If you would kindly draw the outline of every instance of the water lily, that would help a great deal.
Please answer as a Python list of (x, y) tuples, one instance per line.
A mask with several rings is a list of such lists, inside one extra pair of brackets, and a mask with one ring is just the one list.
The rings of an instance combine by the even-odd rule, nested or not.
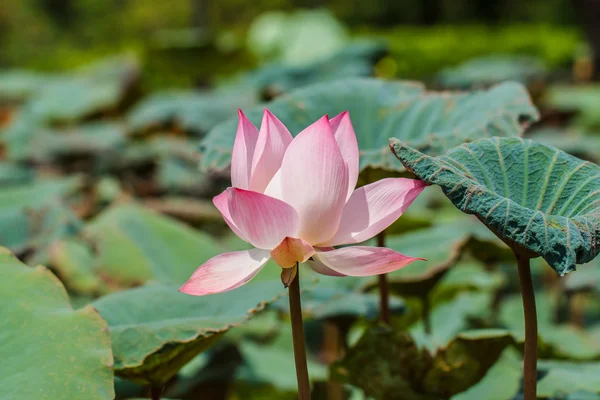
[(388, 248), (364, 246), (336, 246), (357, 244), (372, 238), (397, 220), (425, 187), (421, 181), (402, 178), (389, 178), (355, 189), (359, 173), (359, 152), (356, 138), (348, 111), (330, 119), (326, 115), (306, 128), (294, 138), (282, 122), (266, 109), (259, 130), (239, 110), (239, 123), (232, 156), (231, 174), (232, 186), (213, 199), (214, 203), (233, 232), (242, 239), (256, 247), (250, 250), (226, 253), (216, 256), (200, 266), (180, 290), (190, 295), (205, 295), (231, 290), (249, 282), (271, 258), (283, 269), (294, 268), (300, 263), (305, 263), (318, 273), (335, 276), (370, 276), (391, 272), (420, 259), (401, 254)]

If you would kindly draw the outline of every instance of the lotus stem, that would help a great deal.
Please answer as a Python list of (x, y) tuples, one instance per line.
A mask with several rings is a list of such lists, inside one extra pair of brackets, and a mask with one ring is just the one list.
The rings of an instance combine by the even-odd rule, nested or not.
[(538, 334), (536, 310), (535, 295), (531, 274), (530, 263), (530, 258), (522, 255), (517, 251), (513, 251), (517, 260), (523, 304), (525, 328), (524, 363), (524, 400), (536, 400), (537, 384), (537, 346)]
[(152, 386), (150, 389), (150, 396), (151, 400), (160, 400), (162, 395), (163, 387), (161, 386)]
[[(323, 357), (326, 364), (330, 365), (339, 359), (341, 352), (341, 330), (333, 321), (329, 320), (324, 323), (324, 339), (323, 337), (324, 348)], [(327, 384), (327, 400), (344, 400), (344, 392), (342, 384), (336, 381), (330, 379)]]
[(422, 310), (422, 315), (424, 326), (424, 330), (427, 335), (431, 335), (432, 331), (431, 316), (431, 310), (429, 297), (428, 293), (426, 293), (422, 296), (421, 300)]
[[(379, 280), (380, 311), (380, 320), (389, 326), (390, 323), (389, 293), (387, 278), (387, 274), (382, 274), (378, 276)], [(377, 235), (377, 247), (385, 247), (385, 231), (383, 231)]]
[(310, 391), (310, 385), (307, 365), (306, 354), (305, 340), (302, 316), (299, 277), (299, 269), (296, 264), (297, 271), (296, 275), (289, 287), (289, 299), (292, 331), (295, 363), (298, 386), (298, 400), (310, 400), (311, 396)]

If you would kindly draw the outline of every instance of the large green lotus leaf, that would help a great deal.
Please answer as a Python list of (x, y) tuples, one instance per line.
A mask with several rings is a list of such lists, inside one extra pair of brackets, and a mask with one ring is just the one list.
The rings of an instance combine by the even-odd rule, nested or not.
[(75, 74), (84, 76), (95, 81), (107, 82), (118, 82), (123, 88), (127, 88), (134, 84), (139, 77), (140, 71), (140, 66), (139, 61), (133, 54), (122, 54), (111, 56), (85, 65), (74, 70)]
[(226, 118), (234, 113), (236, 109), (254, 105), (257, 101), (256, 97), (251, 94), (241, 95), (237, 93), (222, 93), (179, 91), (156, 93), (138, 104), (127, 115), (127, 121), (133, 133), (141, 133), (162, 128), (175, 127), (197, 135), (203, 135)]
[(489, 316), (493, 300), (493, 293), (489, 292), (462, 292), (454, 298), (435, 304), (430, 312), (431, 330), (430, 334), (426, 333), (425, 325), (422, 319), (410, 326), (409, 330), (418, 345), (433, 351), (437, 348), (447, 346), (454, 337), (461, 332), (472, 328), (471, 321), (475, 319), (485, 320)]
[(356, 345), (349, 349), (344, 358), (333, 365), (332, 371), (335, 376), (364, 390), (367, 395), (375, 399), (430, 400), (450, 397), (467, 389), (480, 381), (499, 358), (505, 348), (516, 343), (508, 331), (492, 330), (469, 331), (460, 334), (449, 343), (447, 347), (441, 348), (434, 353), (419, 348), (410, 335), (404, 332), (395, 332), (388, 328), (375, 327), (366, 331)]
[[(272, 385), (279, 389), (286, 390), (293, 390), (297, 388), (297, 384), (295, 370), (295, 365), (293, 355), (293, 342), (291, 328), (289, 324), (285, 324), (281, 326), (279, 335), (273, 340), (267, 343), (260, 344), (249, 340), (243, 340), (239, 345), (240, 351), (245, 363), (238, 373), (238, 379), (255, 383), (264, 383)], [(308, 370), (311, 381), (324, 381), (327, 377), (327, 367), (321, 363), (308, 353)]]
[(195, 297), (178, 292), (179, 286), (160, 284), (156, 284), (111, 294), (96, 301), (94, 305), (109, 325), (115, 359), (115, 373), (122, 377), (140, 383), (160, 386), (177, 373), (179, 369), (197, 355), (211, 346), (222, 334), (246, 321), (251, 315), (261, 310), (269, 303), (281, 295), (283, 290), (280, 279), (251, 282), (233, 291), (209, 296)]
[(44, 267), (30, 268), (22, 264), (6, 249), (0, 247), (0, 271), (3, 277), (0, 281), (0, 318), (2, 325), (0, 332), (0, 356), (3, 361), (0, 370), (1, 399), (11, 400), (26, 399), (53, 400), (57, 399), (90, 400), (108, 400), (114, 398), (111, 345), (106, 323), (91, 306), (75, 311), (71, 308), (66, 291), (56, 277)]
[(387, 52), (387, 47), (381, 43), (363, 40), (351, 43), (338, 52), (326, 58), (307, 65), (293, 66), (280, 63), (270, 63), (252, 71), (243, 73), (231, 80), (220, 85), (219, 90), (224, 91), (235, 91), (239, 92), (252, 91), (260, 93), (267, 99), (310, 84), (327, 82), (343, 78), (362, 77), (371, 76), (376, 62)]
[[(598, 398), (591, 396), (593, 394), (600, 395), (600, 381), (597, 376), (600, 376), (600, 363), (576, 363), (556, 361), (547, 361), (541, 360), (538, 364), (538, 370), (546, 374), (538, 381), (538, 397), (543, 399), (550, 398), (561, 398), (566, 394), (572, 394), (568, 399), (578, 400), (590, 400)], [(589, 396), (585, 396), (587, 392)]]
[(143, 201), (143, 205), (154, 210), (166, 215), (174, 217), (192, 224), (199, 224), (209, 222), (223, 222), (222, 216), (211, 201), (207, 199), (201, 199), (194, 197), (175, 196), (165, 196), (158, 198), (150, 198)]
[[(542, 343), (541, 348), (541, 354), (547, 357), (575, 360), (595, 360), (600, 359), (600, 325), (589, 327), (585, 330), (568, 324), (558, 324), (554, 322), (556, 314), (557, 303), (556, 296), (546, 292), (542, 292), (536, 296), (542, 301), (538, 301), (537, 312), (540, 339)], [(504, 299), (500, 306), (500, 320), (504, 326), (511, 330), (514, 336), (520, 340), (524, 339), (524, 319), (520, 295), (513, 295)]]
[(501, 138), (495, 137), (456, 147), (444, 155), (435, 157), (428, 156), (397, 140), (392, 140), (394, 151), (405, 167), (427, 183), (439, 185), (456, 207), (466, 213), (475, 215), (487, 226), (506, 242), (515, 244), (543, 257), (561, 276), (575, 269), (575, 265), (591, 261), (600, 250), (600, 194), (600, 167), (567, 154), (555, 148), (519, 138)]
[(521, 384), (522, 374), (522, 357), (515, 349), (509, 347), (504, 350), (496, 363), (490, 368), (482, 379), (476, 384), (465, 391), (451, 397), (451, 400), (479, 400), (483, 399), (490, 400), (510, 400), (514, 399), (518, 392)]
[(0, 185), (4, 188), (15, 185), (30, 183), (33, 179), (35, 175), (32, 169), (21, 165), (5, 162), (0, 162)]
[(0, 72), (0, 99), (4, 101), (15, 102), (19, 102), (25, 100), (41, 86), (51, 79), (51, 75), (23, 70), (4, 70)]
[(586, 160), (591, 161), (596, 163), (600, 162), (600, 136), (592, 133), (587, 133), (577, 130), (567, 130), (547, 128), (543, 129), (537, 129), (529, 133), (527, 137), (540, 143), (558, 148), (570, 154)]
[[(461, 216), (459, 221), (438, 224), (431, 227), (410, 232), (405, 234), (386, 237), (386, 247), (414, 257), (426, 257), (427, 261), (419, 261), (409, 266), (387, 274), (390, 290), (404, 296), (422, 296), (428, 293), (443, 276), (451, 266), (457, 262), (468, 244), (476, 225), (473, 221)], [(432, 247), (430, 243), (437, 243)]]
[(442, 70), (438, 75), (437, 79), (443, 87), (463, 89), (479, 88), (505, 81), (517, 81), (526, 84), (530, 82), (534, 79), (543, 79), (546, 72), (543, 62), (539, 59), (533, 57), (504, 55), (492, 55), (487, 57), (476, 58), (454, 67), (449, 67)]
[(198, 171), (197, 163), (175, 157), (164, 157), (158, 161), (158, 170), (156, 174), (156, 181), (160, 188), (170, 193), (206, 194), (211, 187), (212, 182), (210, 181), (209, 176)]
[(545, 98), (546, 104), (550, 107), (563, 111), (569, 112), (576, 111), (578, 114), (574, 122), (578, 127), (593, 129), (600, 128), (600, 117), (597, 111), (600, 109), (600, 85), (580, 85), (576, 86), (560, 85), (555, 85), (550, 88)]
[(117, 108), (122, 96), (121, 83), (108, 80), (95, 80), (85, 77), (74, 76), (58, 78), (45, 85), (33, 95), (26, 106), (37, 120), (48, 122), (73, 122), (99, 113)]
[(64, 199), (77, 190), (82, 185), (79, 176), (48, 181), (37, 181), (29, 184), (6, 187), (0, 193), (0, 245), (8, 247), (14, 250), (19, 250), (32, 245), (34, 240), (47, 238), (49, 231), (58, 232), (65, 228), (69, 231), (73, 221), (69, 218), (55, 220), (58, 215), (65, 215), (69, 213), (62, 205)]
[(261, 15), (254, 20), (249, 29), (247, 38), (249, 50), (264, 60), (279, 61), (284, 64), (297, 66), (306, 65), (326, 58), (340, 50), (347, 44), (349, 38), (345, 28), (341, 24), (328, 10), (299, 10), (288, 14), (278, 11), (270, 11)]
[(34, 134), (29, 143), (28, 147), (29, 153), (28, 158), (38, 161), (51, 161), (60, 157), (71, 157), (85, 155), (91, 156), (106, 155), (112, 154), (114, 156), (124, 147), (125, 141), (125, 133), (124, 126), (117, 123), (103, 122), (81, 125), (64, 130), (52, 129), (41, 129)]
[(570, 292), (583, 291), (587, 291), (600, 292), (600, 259), (597, 258), (584, 267), (579, 269), (576, 274), (570, 274), (566, 277), (565, 284), (565, 289)]
[[(378, 319), (379, 313), (379, 295), (372, 293), (364, 293), (360, 291), (364, 283), (362, 279), (349, 277), (342, 278), (319, 275), (314, 278), (319, 282), (315, 285), (310, 287), (310, 290), (303, 294), (302, 301), (303, 313), (310, 318), (319, 319), (348, 318), (352, 319), (362, 317), (372, 320)], [(400, 298), (391, 297), (389, 302), (390, 310), (395, 314), (400, 314), (405, 311), (405, 304)], [(303, 269), (302, 273), (303, 277), (309, 274), (309, 269)]]
[(134, 203), (113, 206), (99, 215), (86, 226), (83, 233), (85, 237), (96, 244), (98, 252), (94, 271), (113, 285), (124, 287), (138, 285), (149, 280), (157, 280), (167, 283), (184, 283), (199, 265), (221, 252), (221, 247), (210, 235), (193, 229), (177, 221)]
[(49, 263), (65, 285), (72, 293), (91, 295), (104, 292), (108, 290), (105, 286), (105, 282), (96, 272), (94, 268), (95, 264), (93, 249), (84, 242), (80, 240), (70, 238), (54, 242), (49, 249)]
[[(345, 110), (349, 111), (357, 137), (361, 155), (360, 170), (370, 167), (398, 171), (404, 170), (394, 159), (388, 148), (388, 137), (398, 136), (410, 144), (431, 154), (437, 154), (455, 145), (484, 136), (502, 135), (509, 136), (520, 135), (523, 130), (523, 123), (538, 120), (538, 114), (523, 86), (515, 83), (507, 83), (496, 86), (487, 91), (464, 93), (426, 92), (422, 85), (411, 82), (392, 82), (373, 79), (354, 78), (340, 80), (325, 84), (316, 84), (290, 92), (265, 105), (246, 112), (247, 117), (256, 125), (260, 124), (264, 106), (269, 108), (290, 130), (294, 136), (326, 113), (332, 117)], [(202, 169), (224, 169), (229, 165), (237, 124), (237, 116), (215, 127), (202, 142), (203, 157), (201, 163)]]
[(505, 276), (499, 271), (495, 270), (491, 271), (487, 270), (483, 264), (476, 261), (471, 260), (467, 261), (462, 261), (458, 263), (446, 273), (432, 293), (432, 303), (435, 303), (435, 298), (449, 298), (465, 290), (471, 290), (488, 292), (492, 292), (501, 288), (506, 282)]

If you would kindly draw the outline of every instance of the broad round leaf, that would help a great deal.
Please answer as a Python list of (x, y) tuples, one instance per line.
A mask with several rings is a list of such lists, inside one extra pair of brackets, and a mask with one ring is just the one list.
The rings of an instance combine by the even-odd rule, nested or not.
[(75, 311), (71, 307), (66, 291), (56, 277), (44, 267), (30, 268), (22, 264), (4, 248), (0, 248), (0, 272), (2, 276), (0, 283), (0, 318), (2, 325), (0, 332), (0, 356), (3, 361), (0, 365), (0, 399), (27, 399), (50, 400), (60, 399), (81, 400), (109, 400), (114, 398), (111, 345), (106, 323), (91, 306)]
[[(411, 82), (392, 82), (373, 79), (354, 78), (335, 81), (327, 84), (316, 84), (294, 91), (260, 107), (245, 111), (248, 118), (256, 125), (260, 124), (264, 107), (269, 108), (288, 128), (295, 135), (325, 114), (332, 117), (348, 109), (357, 136), (360, 152), (360, 170), (370, 167), (399, 171), (404, 170), (394, 159), (388, 148), (388, 138), (392, 136), (400, 137), (411, 145), (430, 154), (438, 154), (455, 145), (485, 136), (501, 135), (510, 136), (520, 135), (523, 130), (522, 121), (531, 122), (537, 120), (538, 114), (523, 86), (515, 83), (505, 83), (486, 91), (463, 93), (426, 92), (422, 85)], [(202, 154), (201, 169), (224, 169), (229, 165), (237, 124), (237, 117), (215, 126), (201, 143)]]
[(533, 57), (504, 55), (493, 55), (489, 56), (476, 58), (454, 67), (445, 68), (438, 75), (438, 80), (444, 87), (464, 89), (485, 87), (485, 86), (509, 80), (521, 82), (525, 84), (535, 79), (542, 79), (546, 73), (542, 60)]
[(204, 232), (200, 232), (168, 217), (163, 216), (136, 204), (132, 203), (112, 207), (98, 216), (85, 227), (84, 234), (98, 246), (98, 255), (95, 272), (108, 278), (113, 285), (124, 287), (132, 286), (151, 280), (158, 280), (162, 282), (183, 284), (198, 266), (212, 257), (220, 253), (220, 248), (214, 239)]
[(174, 127), (198, 135), (203, 135), (230, 115), (234, 113), (238, 107), (245, 107), (254, 105), (257, 100), (252, 94), (241, 96), (237, 93), (216, 94), (207, 92), (173, 91), (155, 94), (145, 99), (134, 107), (127, 117), (127, 121), (134, 134), (139, 134), (162, 128)]
[(555, 148), (519, 138), (499, 138), (495, 137), (456, 147), (443, 156), (430, 157), (397, 140), (392, 140), (395, 153), (408, 170), (427, 183), (439, 185), (456, 207), (466, 213), (475, 215), (494, 232), (506, 242), (520, 246), (535, 254), (543, 257), (561, 276), (575, 269), (575, 265), (591, 261), (600, 250), (600, 167), (567, 154)]
[[(558, 398), (562, 397), (566, 394), (576, 394), (568, 399), (576, 400), (591, 400), (598, 397), (593, 397), (592, 393), (600, 394), (600, 381), (598, 377), (600, 374), (600, 363), (574, 363), (562, 361), (547, 361), (540, 361), (537, 368), (544, 373), (543, 377), (538, 381), (538, 396), (542, 398)], [(588, 393), (587, 397), (584, 393)]]
[(600, 162), (600, 135), (577, 130), (569, 130), (546, 128), (544, 129), (537, 129), (528, 133), (527, 138), (531, 139), (544, 144), (558, 148), (570, 154), (586, 160), (591, 161), (596, 163)]
[(590, 129), (595, 128), (600, 128), (600, 118), (597, 110), (600, 106), (600, 85), (556, 85), (551, 87), (545, 98), (547, 106), (566, 112), (578, 112), (574, 122), (577, 126)]
[(387, 274), (390, 290), (404, 296), (414, 296), (421, 297), (429, 293), (436, 284), (444, 275), (459, 259), (468, 248), (474, 237), (478, 235), (478, 230), (486, 228), (478, 228), (476, 221), (461, 217), (458, 221), (444, 222), (431, 227), (408, 232), (401, 235), (386, 236), (385, 246), (401, 253), (416, 257), (424, 257), (428, 259)]
[(210, 296), (196, 297), (178, 292), (179, 286), (156, 284), (120, 292), (103, 297), (93, 304), (108, 323), (111, 335), (115, 364), (115, 372), (120, 376), (138, 383), (160, 386), (177, 373), (180, 368), (197, 355), (212, 345), (223, 333), (247, 320), (251, 315), (259, 311), (282, 294), (283, 290), (280, 280), (270, 280), (249, 283), (233, 291)]
[[(75, 228), (76, 222), (69, 217), (69, 212), (63, 207), (64, 199), (79, 189), (82, 183), (80, 177), (74, 176), (69, 178), (57, 179), (50, 181), (42, 180), (24, 185), (17, 185), (3, 188), (0, 194), (0, 245), (5, 246), (15, 251), (30, 247), (37, 248), (51, 236), (55, 234), (67, 233), (71, 228)], [(61, 218), (57, 218), (60, 214)]]

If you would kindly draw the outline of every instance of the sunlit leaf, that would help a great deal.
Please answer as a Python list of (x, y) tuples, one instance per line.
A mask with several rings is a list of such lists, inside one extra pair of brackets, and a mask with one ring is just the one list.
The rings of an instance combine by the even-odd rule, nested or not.
[(549, 146), (556, 147), (570, 154), (586, 160), (591, 161), (596, 163), (600, 162), (600, 136), (590, 133), (586, 134), (585, 132), (569, 130), (545, 128), (547, 129), (537, 129), (529, 133), (528, 138)]
[(549, 90), (545, 98), (547, 105), (556, 109), (563, 111), (570, 112), (574, 111), (578, 113), (574, 123), (578, 126), (585, 128), (600, 128), (600, 117), (597, 111), (600, 107), (600, 85), (554, 85)]
[(259, 16), (250, 26), (248, 34), (248, 45), (249, 49), (263, 59), (278, 61), (288, 65), (305, 65), (326, 58), (331, 54), (341, 50), (346, 44), (348, 40), (348, 35), (341, 23), (329, 12), (324, 10), (299, 10), (289, 14), (277, 11), (270, 11)]
[[(240, 342), (240, 350), (245, 363), (238, 374), (238, 379), (256, 383), (263, 383), (272, 385), (279, 389), (288, 390), (293, 390), (297, 388), (297, 384), (293, 354), (293, 344), (291, 328), (288, 323), (281, 327), (279, 335), (271, 342), (264, 344), (259, 344), (248, 340)], [(324, 381), (327, 377), (327, 367), (309, 355), (308, 366), (309, 375), (312, 381)], [(277, 368), (275, 374), (273, 368)]]
[(179, 286), (156, 284), (120, 292), (103, 297), (93, 304), (109, 325), (115, 361), (115, 371), (117, 375), (135, 382), (160, 386), (178, 372), (180, 368), (200, 353), (210, 347), (223, 333), (247, 320), (251, 315), (263, 309), (267, 303), (281, 295), (283, 288), (278, 280), (249, 283), (233, 291), (210, 296), (196, 297), (178, 292)]
[[(600, 359), (600, 324), (585, 330), (569, 324), (555, 324), (556, 310), (557, 306), (556, 297), (546, 291), (538, 294), (537, 314), (539, 334), (542, 343), (541, 348), (541, 354), (557, 358), (575, 360), (595, 360)], [(514, 336), (520, 340), (524, 339), (524, 319), (520, 295), (514, 295), (506, 298), (501, 302), (499, 318), (503, 325), (510, 329)]]
[(546, 71), (543, 63), (540, 59), (524, 56), (498, 55), (493, 55), (484, 57), (472, 59), (460, 65), (443, 69), (438, 75), (437, 79), (444, 87), (461, 89), (480, 88), (505, 81), (517, 81), (526, 84), (530, 82), (534, 79), (543, 79)]
[[(318, 84), (299, 89), (255, 109), (245, 110), (247, 117), (256, 125), (260, 124), (264, 106), (269, 108), (288, 128), (295, 135), (325, 114), (332, 117), (344, 111), (349, 110), (361, 152), (360, 165), (361, 170), (370, 167), (398, 171), (402, 171), (404, 167), (395, 161), (389, 149), (389, 137), (396, 136), (428, 154), (438, 154), (453, 146), (485, 136), (501, 135), (506, 136), (520, 135), (523, 130), (522, 122), (531, 122), (537, 120), (538, 114), (523, 86), (515, 83), (506, 83), (481, 92), (463, 93), (426, 92), (423, 86), (410, 82), (393, 82), (362, 78), (340, 80), (325, 84)], [(237, 124), (237, 116), (215, 127), (202, 142), (203, 157), (201, 163), (202, 169), (224, 169), (229, 165)]]
[(522, 374), (522, 362), (520, 354), (513, 348), (506, 348), (501, 354), (497, 362), (490, 368), (482, 379), (475, 385), (463, 392), (451, 397), (451, 400), (478, 400), (482, 399), (491, 400), (510, 400), (514, 398), (518, 392), (521, 384)]
[(30, 268), (22, 264), (4, 248), (0, 248), (0, 271), (3, 277), (0, 281), (0, 318), (4, 323), (0, 332), (0, 356), (4, 362), (0, 365), (0, 383), (3, 393), (0, 397), (7, 399), (29, 399), (52, 400), (63, 398), (78, 400), (109, 400), (114, 398), (112, 365), (113, 361), (106, 323), (91, 306), (75, 311), (71, 307), (65, 289), (52, 273), (43, 267)]
[(95, 269), (96, 274), (105, 277), (106, 281), (119, 287), (126, 287), (140, 284), (150, 280), (157, 280), (167, 283), (184, 283), (199, 265), (221, 252), (221, 248), (211, 236), (206, 233), (200, 232), (170, 218), (158, 214), (137, 204), (125, 204), (109, 208), (94, 219), (84, 228), (84, 235), (97, 246), (98, 251)]
[(0, 245), (8, 247), (14, 250), (21, 250), (27, 247), (37, 245), (36, 241), (46, 242), (52, 236), (60, 236), (61, 232), (71, 231), (71, 228), (77, 228), (71, 224), (75, 222), (69, 216), (65, 217), (70, 212), (62, 206), (65, 199), (80, 188), (81, 180), (77, 176), (69, 178), (57, 179), (50, 181), (39, 181), (24, 185), (16, 185), (5, 188), (0, 193)]
[(128, 115), (127, 120), (134, 133), (143, 133), (161, 128), (176, 128), (200, 136), (206, 133), (224, 119), (234, 114), (237, 109), (251, 106), (255, 104), (257, 100), (251, 93), (242, 96), (238, 93), (220, 94), (206, 92), (174, 91), (154, 94), (136, 105)]
[(579, 392), (581, 397), (574, 395), (569, 399), (586, 399), (583, 394), (586, 392), (592, 394), (600, 394), (600, 380), (597, 379), (600, 374), (600, 363), (577, 363), (554, 361), (542, 361), (538, 362), (538, 370), (545, 372), (545, 376), (538, 381), (538, 397), (543, 398), (549, 398), (566, 394), (574, 394)]
[(397, 140), (393, 142), (395, 153), (406, 167), (427, 183), (439, 185), (456, 207), (468, 214), (474, 214), (493, 231), (507, 242), (516, 244), (543, 258), (561, 275), (574, 270), (575, 265), (591, 261), (599, 252), (600, 228), (600, 166), (580, 160), (557, 149), (528, 140), (496, 137), (456, 147), (443, 156), (432, 157), (425, 155)]

